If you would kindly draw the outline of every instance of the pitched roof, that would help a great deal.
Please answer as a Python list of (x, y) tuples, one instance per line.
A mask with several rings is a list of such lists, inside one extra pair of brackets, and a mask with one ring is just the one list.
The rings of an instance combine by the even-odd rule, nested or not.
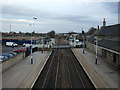
[(100, 46), (114, 51), (120, 52), (120, 41), (111, 40), (103, 39), (99, 41), (98, 44)]
[(105, 26), (101, 27), (101, 28), (97, 35), (102, 36), (120, 36), (120, 24), (115, 24), (117, 25)]

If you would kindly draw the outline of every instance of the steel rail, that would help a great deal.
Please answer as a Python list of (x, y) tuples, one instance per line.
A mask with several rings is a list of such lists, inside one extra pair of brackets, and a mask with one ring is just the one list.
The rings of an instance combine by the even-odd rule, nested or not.
[(59, 69), (59, 60), (60, 52), (59, 54), (60, 50), (58, 47), (58, 59), (57, 70), (56, 74), (55, 87), (56, 90), (57, 84), (58, 75)]
[[(75, 68), (78, 74), (79, 78), (82, 83), (83, 87), (85, 88), (84, 82), (83, 81), (81, 77), (80, 78), (80, 74), (76, 66), (74, 61), (72, 60), (74, 60), (72, 56), (73, 55), (69, 56), (73, 59), (70, 60), (72, 61)], [(70, 52), (72, 54), (70, 50), (68, 48), (68, 52)]]
[(67, 56), (65, 56), (65, 60), (67, 68), (69, 78), (70, 82), (70, 85), (72, 89), (71, 77), (70, 72), (68, 67)]
[(51, 64), (50, 62), (49, 68), (46, 75), (43, 83), (42, 88), (41, 90), (44, 88), (48, 75), (50, 71), (51, 66), (52, 64), (56, 53), (55, 52), (57, 52), (57, 50), (54, 52), (52, 59)]

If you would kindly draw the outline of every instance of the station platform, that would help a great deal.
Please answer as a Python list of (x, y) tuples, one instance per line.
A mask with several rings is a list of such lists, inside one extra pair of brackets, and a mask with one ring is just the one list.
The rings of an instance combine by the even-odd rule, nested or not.
[(115, 89), (119, 90), (117, 89), (120, 88), (120, 82), (119, 80), (120, 76), (118, 72), (119, 71), (116, 71), (114, 67), (113, 67), (101, 57), (98, 56), (98, 64), (95, 64), (95, 54), (92, 53), (88, 51), (85, 51), (84, 55), (83, 52), (82, 48), (76, 49), (75, 48), (71, 50), (73, 51), (73, 52), (76, 57), (80, 63), (87, 74), (91, 80), (93, 84), (94, 84), (96, 88), (109, 88), (117, 90)]
[(9, 69), (4, 72), (3, 71), (2, 78), (2, 88), (31, 88), (33, 83), (35, 82), (37, 76), (39, 75), (48, 59), (51, 53), (51, 51), (46, 51), (43, 53), (39, 51), (35, 52), (32, 54), (34, 62), (33, 63), (32, 65), (30, 60), (31, 56), (29, 56), (22, 60), (18, 63)]

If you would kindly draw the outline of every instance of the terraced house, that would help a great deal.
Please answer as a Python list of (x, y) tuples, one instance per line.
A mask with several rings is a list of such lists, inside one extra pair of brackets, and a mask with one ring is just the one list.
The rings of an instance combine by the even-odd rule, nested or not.
[(120, 65), (120, 24), (113, 25), (107, 26), (106, 27), (106, 23), (104, 19), (103, 26), (99, 29), (101, 30), (97, 30), (97, 32), (94, 36), (89, 39), (88, 39), (87, 43), (87, 47), (90, 51), (95, 52), (96, 50), (95, 43), (97, 37), (98, 43), (98, 47), (97, 52), (98, 50), (98, 55), (101, 56), (110, 63), (114, 65)]

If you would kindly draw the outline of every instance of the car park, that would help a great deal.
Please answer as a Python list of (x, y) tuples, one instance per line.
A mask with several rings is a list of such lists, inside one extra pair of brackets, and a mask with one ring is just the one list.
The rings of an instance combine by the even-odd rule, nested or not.
[(18, 54), (14, 52), (9, 52), (11, 53), (4, 53), (0, 54), (0, 61), (2, 61), (10, 58), (15, 56), (16, 55)]

